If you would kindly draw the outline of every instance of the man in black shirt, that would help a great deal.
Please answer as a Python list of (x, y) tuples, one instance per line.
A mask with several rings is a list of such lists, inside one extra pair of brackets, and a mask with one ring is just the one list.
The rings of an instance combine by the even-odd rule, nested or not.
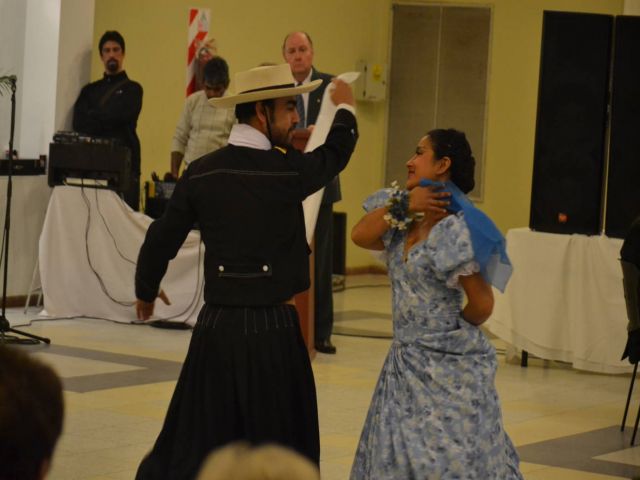
[(277, 443), (292, 448), (319, 465), (319, 430), (314, 379), (292, 296), (309, 288), (309, 248), (307, 244), (302, 200), (322, 187), (344, 169), (356, 144), (357, 134), (353, 94), (345, 82), (334, 81), (331, 99), (338, 107), (325, 143), (307, 154), (288, 146), (298, 118), (295, 95), (318, 88), (320, 80), (296, 88), (288, 64), (256, 68), (236, 75), (234, 84), (238, 94), (208, 100), (215, 106), (226, 108), (235, 105), (239, 124), (233, 125), (227, 146), (193, 161), (176, 185), (164, 215), (150, 226), (139, 254), (136, 273), (137, 316), (141, 321), (152, 317), (156, 296), (168, 301), (159, 286), (170, 259), (174, 258), (194, 223), (198, 223), (205, 246), (205, 303), (198, 317), (187, 356), (161, 432), (151, 453), (142, 461), (136, 479), (193, 479), (206, 453), (231, 441), (243, 440), (252, 443)]
[(129, 79), (124, 69), (125, 43), (121, 34), (116, 31), (107, 31), (101, 38), (99, 44), (100, 56), (105, 68), (104, 75), (102, 79), (87, 85), (83, 88), (74, 106), (73, 128), (77, 131), (91, 136), (117, 139), (123, 145), (131, 150), (131, 179), (129, 188), (124, 192), (125, 200), (133, 210), (139, 210), (140, 182), (140, 144), (136, 131), (137, 120), (141, 110), (143, 90), (140, 84)]

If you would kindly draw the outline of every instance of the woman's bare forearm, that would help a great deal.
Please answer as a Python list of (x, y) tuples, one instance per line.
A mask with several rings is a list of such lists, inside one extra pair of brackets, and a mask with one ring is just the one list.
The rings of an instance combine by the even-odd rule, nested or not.
[(357, 245), (363, 248), (373, 250), (384, 250), (384, 245), (382, 241), (382, 237), (390, 227), (384, 217), (387, 212), (387, 207), (382, 207), (365, 214), (353, 228), (351, 234), (352, 241)]
[(467, 276), (461, 276), (459, 280), (467, 296), (468, 301), (462, 311), (462, 316), (468, 323), (478, 326), (485, 322), (492, 313), (494, 302), (493, 292), (491, 287), (482, 277), (479, 273)]

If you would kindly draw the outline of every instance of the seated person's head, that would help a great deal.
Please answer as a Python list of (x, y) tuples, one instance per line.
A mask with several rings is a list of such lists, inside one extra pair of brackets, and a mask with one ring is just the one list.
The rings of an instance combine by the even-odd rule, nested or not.
[(0, 344), (0, 480), (39, 480), (44, 478), (48, 472), (55, 446), (62, 430), (64, 410), (61, 381), (52, 369), (43, 363), (16, 349)]
[(214, 451), (207, 459), (196, 480), (320, 480), (319, 471), (313, 463), (301, 455), (287, 448), (275, 445), (266, 445), (254, 448), (245, 443), (235, 443)]
[(422, 178), (435, 181), (451, 181), (464, 193), (470, 192), (474, 187), (475, 183), (474, 179), (475, 161), (469, 144), (464, 133), (454, 129), (435, 129), (428, 132), (426, 136), (421, 138), (414, 154), (407, 163), (408, 173), (407, 188), (411, 189), (418, 185)]
[(227, 63), (222, 57), (216, 56), (206, 63), (203, 70), (203, 87), (207, 98), (222, 97), (230, 84), (229, 69)]

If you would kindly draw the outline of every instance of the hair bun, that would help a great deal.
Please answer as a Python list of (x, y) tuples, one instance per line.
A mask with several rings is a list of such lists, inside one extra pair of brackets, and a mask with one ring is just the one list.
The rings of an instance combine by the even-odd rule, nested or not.
[(428, 134), (432, 147), (437, 158), (449, 157), (451, 161), (450, 173), (451, 175), (450, 180), (465, 194), (473, 190), (475, 183), (474, 175), (475, 169), (475, 159), (472, 154), (471, 148), (464, 132), (452, 128), (448, 129), (439, 129), (431, 130)]

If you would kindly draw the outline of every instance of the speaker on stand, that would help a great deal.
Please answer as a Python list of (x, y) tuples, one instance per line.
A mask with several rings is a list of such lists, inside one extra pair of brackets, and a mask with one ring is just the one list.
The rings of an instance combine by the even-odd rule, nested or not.
[(595, 235), (601, 231), (603, 175), (605, 161), (607, 108), (609, 93), (609, 73), (613, 16), (605, 15), (544, 11), (543, 32), (534, 157), (534, 163), (530, 217), (530, 229), (538, 231), (569, 234), (576, 233)]
[(611, 110), (611, 128), (606, 203), (605, 234), (610, 237), (624, 238), (634, 219), (640, 215), (640, 34), (640, 16), (617, 16), (615, 24), (615, 34)]

